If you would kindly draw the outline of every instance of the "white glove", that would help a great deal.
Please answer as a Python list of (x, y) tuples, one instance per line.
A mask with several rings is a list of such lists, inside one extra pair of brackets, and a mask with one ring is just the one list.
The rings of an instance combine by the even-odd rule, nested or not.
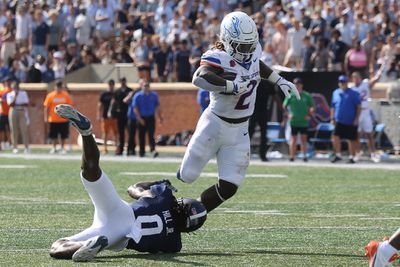
[(226, 88), (225, 93), (231, 93), (235, 95), (239, 95), (247, 91), (250, 80), (238, 81), (231, 81), (227, 80), (226, 83)]
[(285, 95), (285, 97), (290, 98), (290, 93), (293, 92), (298, 100), (300, 100), (300, 95), (295, 85), (292, 83), (288, 81), (276, 73), (274, 72), (269, 76), (268, 80), (276, 84), (282, 90)]

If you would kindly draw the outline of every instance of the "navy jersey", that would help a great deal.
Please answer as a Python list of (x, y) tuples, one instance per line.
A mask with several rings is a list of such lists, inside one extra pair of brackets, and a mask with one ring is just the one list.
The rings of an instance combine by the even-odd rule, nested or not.
[(169, 190), (165, 183), (152, 185), (150, 189), (155, 196), (156, 197), (143, 197), (131, 204), (135, 217), (135, 231), (133, 231), (129, 237), (130, 239), (127, 248), (136, 250), (142, 252), (148, 252), (153, 253), (160, 252), (171, 253), (180, 251), (182, 247), (180, 231), (176, 227), (177, 224), (172, 215), (172, 209), (175, 204), (175, 199), (170, 188)]

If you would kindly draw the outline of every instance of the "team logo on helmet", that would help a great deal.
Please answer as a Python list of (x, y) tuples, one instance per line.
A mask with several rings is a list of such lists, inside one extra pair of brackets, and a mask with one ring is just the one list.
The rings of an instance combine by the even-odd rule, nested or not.
[(232, 19), (231, 29), (229, 29), (225, 27), (226, 31), (230, 34), (232, 38), (236, 38), (239, 37), (240, 33), (239, 24), (240, 24), (240, 20), (235, 16), (233, 16)]

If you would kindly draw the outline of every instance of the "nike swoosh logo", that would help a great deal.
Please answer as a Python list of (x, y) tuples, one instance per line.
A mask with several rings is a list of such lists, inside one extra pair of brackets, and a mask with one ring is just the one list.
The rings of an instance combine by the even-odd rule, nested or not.
[(243, 134), (245, 136), (249, 133), (247, 132)]
[(254, 62), (258, 61), (257, 60), (257, 58), (252, 61)]

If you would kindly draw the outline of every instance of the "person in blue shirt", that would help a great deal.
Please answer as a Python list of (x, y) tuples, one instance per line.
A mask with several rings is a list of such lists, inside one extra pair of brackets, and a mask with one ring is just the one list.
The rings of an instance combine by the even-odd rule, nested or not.
[(198, 91), (197, 96), (197, 102), (200, 106), (200, 113), (201, 115), (208, 106), (210, 102), (210, 100), (209, 91), (205, 90), (200, 88)]
[(335, 155), (332, 160), (332, 164), (341, 160), (341, 139), (348, 139), (349, 155), (348, 163), (355, 163), (354, 159), (357, 137), (357, 133), (360, 111), (361, 113), (361, 98), (358, 92), (348, 87), (348, 77), (342, 74), (339, 78), (339, 88), (334, 91), (332, 96), (331, 111), (331, 121), (335, 126), (333, 141), (333, 146), (335, 151)]
[(55, 111), (58, 115), (70, 121), (82, 136), (83, 146), (81, 181), (89, 195), (95, 209), (93, 222), (90, 227), (75, 235), (59, 239), (53, 243), (50, 249), (50, 256), (56, 259), (71, 259), (78, 262), (93, 260), (97, 253), (103, 250), (110, 250), (119, 251), (125, 248), (142, 252), (155, 253), (159, 252), (170, 253), (178, 252), (182, 249), (181, 233), (195, 231), (203, 225), (207, 217), (207, 213), (203, 204), (196, 200), (188, 198), (182, 198), (176, 199), (173, 194), (176, 190), (169, 181), (143, 182), (128, 187), (128, 194), (137, 201), (133, 203), (129, 203), (121, 199), (109, 178), (100, 167), (99, 163), (100, 153), (92, 133), (92, 126), (89, 120), (71, 106), (62, 104), (55, 107)]
[(145, 156), (145, 138), (146, 132), (148, 135), (150, 150), (153, 154), (153, 157), (157, 157), (158, 153), (155, 149), (155, 141), (154, 137), (155, 129), (155, 115), (157, 114), (161, 124), (163, 120), (161, 113), (160, 107), (159, 98), (156, 92), (150, 90), (150, 83), (147, 81), (143, 81), (141, 84), (141, 91), (135, 94), (133, 101), (134, 112), (138, 122), (139, 136), (139, 145), (140, 149), (139, 154), (140, 158)]

